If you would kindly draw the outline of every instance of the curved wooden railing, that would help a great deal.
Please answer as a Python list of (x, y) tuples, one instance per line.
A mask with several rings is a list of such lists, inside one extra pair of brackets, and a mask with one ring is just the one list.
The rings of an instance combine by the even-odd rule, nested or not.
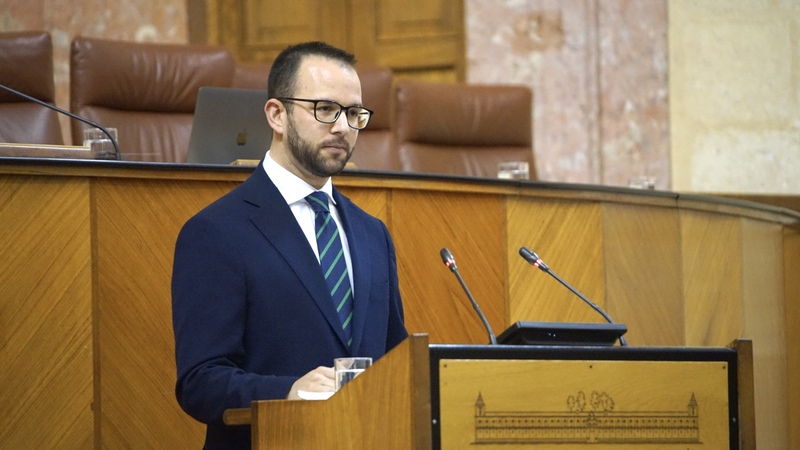
[[(799, 318), (800, 284), (792, 271), (800, 262), (800, 212), (736, 199), (584, 185), (349, 171), (335, 179), (336, 186), (364, 209), (385, 221), (395, 241), (408, 331), (428, 334), (432, 343), (485, 344), (487, 335), (456, 279), (442, 264), (438, 251), (445, 246), (455, 255), (461, 274), (497, 334), (517, 320), (599, 322), (604, 319), (553, 279), (527, 264), (517, 253), (521, 245), (534, 249), (562, 277), (627, 327), (630, 346), (724, 346), (738, 337), (753, 339), (758, 433), (788, 442), (789, 430), (800, 426), (800, 363), (791, 350), (800, 344), (800, 336), (786, 323)], [(179, 228), (193, 214), (243, 181), (253, 168), (131, 163), (112, 161), (63, 161), (7, 158), (0, 161), (0, 246), (4, 261), (0, 269), (0, 333), (2, 344), (0, 381), (3, 404), (18, 406), (1, 412), (2, 422), (14, 425), (0, 431), (0, 446), (79, 447), (88, 442), (110, 448), (147, 446), (147, 441), (177, 448), (200, 447), (203, 428), (180, 411), (173, 394), (175, 373), (170, 302), (170, 281), (173, 249)], [(43, 434), (42, 422), (53, 428)]]

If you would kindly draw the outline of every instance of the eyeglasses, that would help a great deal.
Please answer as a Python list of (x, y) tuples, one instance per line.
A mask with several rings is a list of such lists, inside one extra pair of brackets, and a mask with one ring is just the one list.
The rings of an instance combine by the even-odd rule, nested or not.
[(286, 97), (276, 97), (277, 100), (284, 101), (296, 101), (314, 103), (313, 111), (315, 119), (322, 123), (331, 124), (337, 121), (342, 111), (345, 111), (347, 122), (351, 128), (359, 130), (364, 129), (367, 125), (374, 111), (360, 106), (352, 106), (346, 107), (336, 102), (328, 100), (317, 100)]

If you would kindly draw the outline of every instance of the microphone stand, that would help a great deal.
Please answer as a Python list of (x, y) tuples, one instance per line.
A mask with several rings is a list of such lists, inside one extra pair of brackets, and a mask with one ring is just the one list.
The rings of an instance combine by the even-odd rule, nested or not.
[[(564, 286), (568, 288), (572, 292), (605, 318), (607, 322), (613, 324), (615, 323), (605, 311), (587, 298), (568, 283), (562, 279), (556, 274), (550, 270), (549, 266), (545, 263), (541, 259), (537, 254), (526, 247), (523, 247), (519, 249), (519, 254), (532, 265), (549, 274)], [(619, 337), (620, 346), (628, 346), (627, 342), (623, 335)]]
[(110, 140), (115, 150), (115, 160), (121, 160), (121, 155), (118, 144), (116, 140), (105, 127), (102, 126), (97, 123), (84, 118), (73, 113), (35, 98), (4, 85), (0, 83), (0, 88), (47, 108), (58, 112), (79, 121), (101, 130)]
[(488, 321), (466, 285), (458, 270), (453, 256), (447, 248), (443, 248), (440, 252), (440, 256), (447, 267), (454, 273), (467, 296), (471, 302), (474, 309), (483, 323), (484, 326), (488, 333), (489, 339), (491, 345), (497, 345), (497, 340)]

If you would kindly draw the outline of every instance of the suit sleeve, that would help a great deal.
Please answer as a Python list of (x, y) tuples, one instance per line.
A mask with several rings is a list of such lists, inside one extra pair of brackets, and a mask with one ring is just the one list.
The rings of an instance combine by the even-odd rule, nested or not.
[(386, 226), (381, 222), (385, 240), (388, 248), (388, 259), (390, 279), (389, 316), (387, 335), (386, 352), (389, 351), (409, 336), (404, 323), (404, 312), (400, 294), (397, 270), (396, 254), (394, 244)]

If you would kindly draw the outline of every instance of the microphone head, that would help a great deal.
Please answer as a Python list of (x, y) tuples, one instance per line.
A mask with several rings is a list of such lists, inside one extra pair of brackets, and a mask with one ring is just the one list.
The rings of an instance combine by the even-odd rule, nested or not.
[(527, 262), (536, 267), (548, 272), (549, 268), (541, 259), (536, 253), (526, 247), (520, 247), (519, 253)]
[(457, 269), (454, 258), (450, 250), (446, 248), (442, 248), (440, 251), (440, 256), (444, 264), (452, 271), (458, 270)]
[(519, 250), (519, 254), (527, 261), (532, 264), (538, 259), (537, 255), (529, 249), (526, 247), (521, 247)]

